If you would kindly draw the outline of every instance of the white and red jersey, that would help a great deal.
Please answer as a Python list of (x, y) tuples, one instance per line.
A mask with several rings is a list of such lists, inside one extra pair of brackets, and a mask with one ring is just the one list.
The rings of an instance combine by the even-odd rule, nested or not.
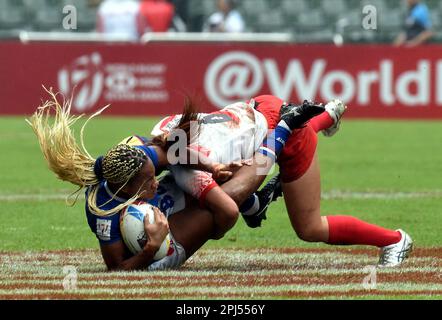
[[(208, 114), (200, 113), (198, 120), (199, 133), (194, 137), (189, 146), (204, 154), (210, 159), (215, 162), (227, 164), (236, 161), (251, 159), (256, 151), (260, 146), (267, 134), (267, 122), (264, 116), (259, 112), (254, 109), (254, 100), (249, 103), (239, 102), (228, 106), (219, 111)], [(182, 166), (169, 166), (169, 170), (172, 172), (176, 182), (184, 191), (202, 201), (204, 200), (205, 196), (213, 187), (217, 186), (210, 173), (188, 169)], [(168, 133), (177, 126), (182, 116), (180, 115), (174, 115), (165, 118), (158, 123), (150, 133), (154, 136)]]
[[(259, 147), (267, 134), (267, 123), (263, 115), (253, 108), (254, 102), (248, 104), (240, 102), (230, 105), (219, 111), (208, 114), (204, 113), (199, 114), (199, 121), (198, 125), (199, 133), (191, 140), (190, 147), (200, 151), (215, 162), (227, 164), (236, 161), (248, 159), (252, 158), (254, 153)], [(182, 115), (174, 115), (162, 119), (154, 128), (151, 133), (154, 136), (168, 133), (178, 125)]]

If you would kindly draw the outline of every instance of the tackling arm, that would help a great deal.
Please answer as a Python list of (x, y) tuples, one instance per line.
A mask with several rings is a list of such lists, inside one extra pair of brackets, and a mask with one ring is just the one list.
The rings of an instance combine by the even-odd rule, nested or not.
[(225, 181), (232, 177), (234, 171), (242, 166), (242, 162), (233, 162), (229, 164), (223, 164), (213, 161), (202, 153), (189, 147), (186, 147), (186, 155), (184, 159), (180, 159), (182, 157), (173, 155), (173, 159), (168, 158), (175, 153), (171, 152), (169, 154), (163, 149), (157, 146), (153, 146), (158, 156), (158, 162), (161, 167), (165, 167), (171, 164), (171, 159), (173, 161), (172, 165), (178, 164), (188, 169), (191, 169), (208, 172), (213, 174), (213, 179), (217, 181)]
[(233, 199), (238, 206), (239, 206), (253, 193), (259, 188), (264, 181), (267, 175), (270, 171), (274, 163), (272, 159), (260, 153), (255, 153), (251, 165), (244, 166), (237, 171), (229, 181), (221, 185), (221, 187), (225, 193)]

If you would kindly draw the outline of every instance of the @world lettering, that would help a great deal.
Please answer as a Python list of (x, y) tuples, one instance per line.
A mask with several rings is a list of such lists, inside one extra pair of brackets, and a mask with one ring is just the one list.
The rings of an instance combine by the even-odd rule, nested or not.
[(264, 313), (265, 305), (252, 305), (246, 304), (242, 305), (238, 304), (222, 304), (218, 306), (214, 307), (208, 306), (191, 306), (184, 304), (182, 306), (178, 306), (176, 312), (177, 315), (188, 316), (202, 316), (205, 318), (211, 314), (224, 316), (223, 315), (232, 317), (248, 315), (263, 315)]

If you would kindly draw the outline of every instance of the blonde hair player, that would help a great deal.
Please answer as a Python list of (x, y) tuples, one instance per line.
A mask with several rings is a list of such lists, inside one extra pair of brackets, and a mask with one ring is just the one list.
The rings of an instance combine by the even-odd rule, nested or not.
[[(86, 150), (83, 140), (85, 126), (93, 117), (101, 113), (104, 109), (91, 116), (81, 128), (81, 149), (76, 142), (71, 127), (81, 116), (71, 116), (71, 101), (66, 101), (60, 105), (55, 94), (49, 91), (52, 98), (40, 107), (29, 121), (37, 136), (43, 153), (50, 169), (61, 179), (77, 185), (80, 190), (86, 187), (86, 209), (89, 225), (99, 240), (103, 257), (109, 269), (123, 269), (128, 270), (148, 267), (152, 270), (176, 267), (180, 265), (210, 238), (218, 237), (216, 214), (200, 208), (197, 203), (188, 202), (183, 193), (176, 185), (169, 174), (159, 182), (161, 189), (168, 191), (162, 193), (162, 200), (173, 198), (172, 206), (166, 207), (169, 223), (157, 208), (155, 223), (146, 225), (145, 229), (150, 240), (141, 254), (130, 257), (121, 239), (119, 232), (119, 213), (121, 209), (139, 199), (149, 200), (154, 197), (159, 184), (155, 179), (155, 169), (159, 161), (146, 145), (133, 146), (126, 144), (117, 145), (108, 151), (104, 157), (93, 158)], [(236, 194), (235, 200), (240, 203), (262, 183), (263, 177), (255, 177), (256, 167), (243, 167), (237, 174), (238, 178), (226, 184), (226, 188), (244, 185)], [(323, 112), (323, 108), (304, 108), (309, 115), (293, 112), (285, 116), (287, 122), (292, 126), (299, 126), (319, 112)], [(172, 253), (160, 261), (153, 262), (153, 256), (169, 230), (170, 224), (172, 236)], [(56, 112), (53, 123), (50, 119), (51, 111)], [(184, 113), (183, 118), (192, 119)], [(180, 121), (177, 128), (185, 122)], [(262, 154), (257, 157), (266, 158)], [(208, 166), (206, 161), (204, 167)]]

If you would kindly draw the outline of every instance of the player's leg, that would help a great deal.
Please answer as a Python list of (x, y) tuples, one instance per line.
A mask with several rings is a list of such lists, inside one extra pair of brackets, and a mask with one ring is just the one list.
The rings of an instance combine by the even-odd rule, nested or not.
[[(339, 130), (341, 119), (348, 107), (341, 101), (336, 99), (329, 102), (325, 105), (325, 112), (311, 119), (309, 124), (317, 133), (322, 131), (325, 136), (329, 137), (334, 135)], [(263, 95), (254, 98), (256, 105), (256, 109), (262, 113), (266, 118), (269, 129), (274, 129), (280, 118), (279, 112), (281, 107), (285, 102), (277, 97), (269, 95)]]
[(191, 197), (186, 197), (186, 208), (174, 214), (168, 218), (169, 225), (171, 232), (178, 243), (179, 243), (184, 247), (186, 254), (186, 258), (188, 258), (192, 255), (210, 239), (212, 239), (215, 228), (215, 224), (213, 215), (209, 210), (200, 208), (197, 201)]
[(323, 113), (313, 118), (309, 123), (309, 124), (317, 133), (321, 131), (325, 136), (330, 137), (334, 135), (339, 129), (341, 121), (343, 115), (347, 109), (347, 107), (342, 101), (338, 100), (333, 100), (326, 104), (325, 107), (326, 112)]
[(256, 191), (265, 179), (267, 174), (273, 166), (273, 160), (259, 153), (255, 153), (255, 154), (250, 165), (245, 165), (238, 170), (230, 180), (221, 185), (221, 187), (240, 207), (250, 196), (250, 195)]
[(190, 257), (210, 239), (211, 239), (215, 229), (215, 224), (212, 213), (207, 210), (199, 208), (197, 201), (190, 197), (186, 197), (186, 204), (185, 208), (175, 213), (168, 217), (168, 221), (171, 235), (174, 243), (171, 247), (174, 252), (169, 252), (166, 257), (149, 265), (148, 270), (155, 271), (173, 269), (181, 267), (189, 257)]
[(406, 257), (411, 250), (412, 242), (408, 235), (404, 232), (391, 230), (372, 224), (363, 221), (351, 216), (321, 216), (320, 203), (321, 188), (320, 185), (320, 171), (317, 156), (315, 155), (311, 164), (307, 171), (298, 179), (288, 182), (290, 178), (282, 176), (283, 181), (282, 188), (288, 213), (293, 227), (297, 234), (302, 240), (312, 242), (322, 242), (334, 245), (368, 245), (382, 248), (380, 261), (380, 265), (393, 266), (401, 263)]
[(282, 183), (282, 188), (287, 209), (293, 229), (302, 240), (312, 242), (327, 242), (329, 234), (327, 219), (321, 217), (320, 204), (321, 192), (319, 166), (315, 156), (310, 167), (303, 176), (295, 181), (288, 183)]
[[(280, 180), (280, 175), (278, 174), (268, 181), (265, 186), (254, 194), (254, 196), (258, 201), (253, 201), (252, 197), (243, 205), (247, 210), (241, 210), (243, 216), (248, 226), (254, 228), (261, 226), (261, 222), (266, 219), (266, 212), (271, 202), (282, 196), (282, 190)], [(339, 130), (341, 119), (347, 108), (340, 100), (333, 100), (325, 106), (326, 112), (312, 118), (307, 125), (313, 129), (317, 133), (322, 131), (325, 136), (331, 137)], [(261, 96), (256, 98), (259, 106), (259, 104), (263, 104), (264, 109), (262, 111), (266, 114), (271, 114), (267, 118), (269, 123), (275, 122), (276, 120), (275, 112), (272, 113), (271, 108), (271, 103), (283, 101), (271, 96)], [(261, 204), (260, 206), (256, 206), (256, 202)], [(250, 204), (255, 204), (254, 207)], [(300, 134), (298, 132), (294, 134)]]
[[(322, 105), (305, 101), (300, 105), (289, 105), (279, 98), (271, 95), (262, 95), (254, 98), (255, 105), (255, 109), (261, 113), (265, 118), (267, 123), (267, 127), (270, 132), (268, 136), (264, 141), (262, 147), (256, 154), (261, 153), (266, 156), (279, 157), (280, 153), (283, 149), (286, 142), (290, 139), (292, 135), (297, 135), (304, 136), (298, 132), (304, 132), (305, 123), (324, 113), (325, 109)], [(262, 220), (266, 220), (266, 211), (271, 201), (281, 195), (281, 191), (278, 177), (274, 177), (264, 188), (250, 196), (245, 201), (241, 201), (240, 211), (245, 221), (249, 227), (253, 228), (260, 227)], [(249, 183), (257, 189), (264, 179), (261, 179), (259, 184)], [(266, 173), (270, 170), (271, 166), (264, 170), (259, 170)]]
[(169, 169), (173, 174), (175, 182), (185, 193), (191, 196), (198, 201), (201, 208), (205, 208), (209, 210), (213, 213), (214, 221), (216, 228), (216, 233), (215, 238), (219, 239), (234, 226), (239, 216), (238, 205), (223, 190), (213, 179), (211, 174), (203, 171), (187, 169), (182, 166), (171, 166)]

